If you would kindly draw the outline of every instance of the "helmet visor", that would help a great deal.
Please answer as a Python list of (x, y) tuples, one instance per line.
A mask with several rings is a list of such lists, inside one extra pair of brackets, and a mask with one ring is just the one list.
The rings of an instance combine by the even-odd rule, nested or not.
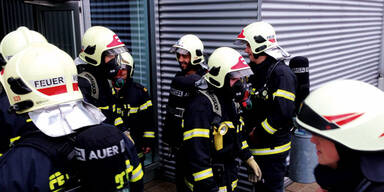
[(247, 69), (244, 69), (236, 71), (230, 72), (230, 78), (238, 78), (247, 77), (251, 75), (253, 75), (253, 73), (251, 69), (249, 68), (245, 68)]
[(234, 43), (235, 45), (239, 45), (243, 46), (247, 44), (247, 41), (243, 39), (237, 39)]
[(170, 53), (177, 53), (183, 55), (185, 55), (190, 54), (188, 53), (190, 52), (185, 49), (177, 47), (173, 47), (170, 49)]
[[(300, 121), (306, 124), (319, 130), (330, 130), (339, 128), (339, 126), (333, 123), (328, 121), (317, 113), (304, 102), (303, 102), (299, 110), (297, 117)], [(299, 127), (307, 130), (309, 129), (307, 129), (299, 124), (297, 125), (301, 126)]]
[(113, 48), (115, 49), (110, 49), (105, 51), (106, 55), (117, 55), (121, 54), (125, 52), (128, 52), (128, 50), (124, 45), (123, 47)]

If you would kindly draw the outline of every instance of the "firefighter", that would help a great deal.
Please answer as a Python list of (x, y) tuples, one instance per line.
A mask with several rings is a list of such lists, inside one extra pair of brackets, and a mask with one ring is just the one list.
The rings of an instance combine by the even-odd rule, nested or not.
[(83, 191), (112, 191), (121, 190), (130, 187), (130, 191), (143, 191), (142, 177), (143, 173), (133, 145), (118, 128), (101, 122), (106, 118), (99, 109), (83, 101), (83, 97), (78, 87), (76, 67), (71, 57), (63, 51), (48, 43), (30, 45), (8, 61), (3, 74), (4, 86), (10, 105), (10, 111), (20, 114), (27, 114), (33, 123), (26, 124), (27, 128), (36, 130), (22, 137), (0, 160), (0, 191), (72, 191), (76, 190)]
[(114, 90), (113, 94), (118, 98), (117, 112), (123, 117), (124, 125), (135, 143), (139, 158), (143, 164), (145, 159), (145, 154), (149, 153), (155, 142), (155, 125), (153, 119), (153, 111), (152, 102), (146, 88), (133, 80), (134, 66), (134, 61), (131, 55), (127, 52), (122, 55), (121, 61), (126, 67), (125, 71), (121, 69), (113, 82)]
[(197, 83), (199, 89), (196, 92), (188, 101), (184, 112), (182, 129), (183, 133), (182, 155), (185, 157), (184, 166), (185, 185), (188, 191), (202, 192), (215, 191), (236, 191), (238, 179), (237, 174), (238, 170), (235, 158), (240, 156), (252, 166), (256, 175), (261, 176), (260, 170), (249, 151), (247, 155), (242, 156), (242, 150), (248, 150), (247, 146), (243, 145), (240, 132), (242, 128), (242, 124), (233, 99), (236, 95), (238, 87), (244, 87), (237, 84), (243, 84), (243, 78), (253, 73), (250, 68), (240, 54), (232, 48), (223, 47), (215, 50), (210, 57), (208, 63), (208, 67), (209, 71)]
[(183, 191), (184, 185), (184, 178), (180, 175), (183, 175), (182, 163), (184, 160), (179, 150), (181, 146), (183, 133), (182, 128), (182, 120), (187, 100), (194, 92), (195, 86), (195, 82), (200, 79), (205, 72), (204, 66), (204, 47), (202, 42), (196, 35), (188, 34), (183, 36), (174, 44), (170, 50), (171, 53), (175, 54), (178, 63), (181, 71), (177, 72), (175, 76), (172, 80), (169, 94), (169, 98), (166, 109), (166, 115), (164, 120), (163, 133), (163, 141), (168, 144), (170, 151), (171, 157), (173, 157), (176, 162), (176, 186), (178, 192)]
[(84, 96), (86, 101), (94, 105), (100, 109), (107, 118), (105, 123), (114, 125), (125, 131), (126, 129), (124, 126), (122, 118), (118, 115), (116, 107), (117, 101), (112, 92), (113, 89), (111, 81), (113, 81), (120, 70), (124, 70), (126, 68), (125, 64), (120, 63), (124, 54), (128, 54), (128, 50), (125, 45), (113, 31), (105, 27), (99, 26), (93, 26), (86, 31), (82, 40), (82, 49), (79, 55), (75, 60), (79, 73), (79, 86)]
[(287, 166), (286, 159), (289, 153), (291, 146), (290, 130), (292, 127), (292, 120), (295, 110), (295, 99), (296, 79), (295, 75), (288, 66), (284, 63), (284, 59), (290, 55), (278, 45), (274, 28), (268, 22), (261, 21), (250, 24), (243, 28), (241, 32), (237, 37), (237, 43), (246, 44), (245, 52), (248, 54), (250, 61), (250, 66), (254, 74), (249, 77), (248, 82), (252, 90), (251, 94), (252, 108), (245, 111), (243, 115), (246, 127), (249, 134), (248, 144), (255, 159), (258, 162), (263, 173), (263, 182), (256, 183), (255, 188), (261, 191), (283, 192), (284, 178)]
[[(8, 113), (9, 103), (8, 99), (4, 91), (0, 91), (0, 125), (1, 129), (0, 144), (0, 155), (9, 149), (9, 145), (13, 142), (20, 138), (25, 133), (33, 130), (24, 130), (22, 129), (27, 122), (29, 118), (24, 115), (17, 115), (12, 113)], [(26, 27), (22, 26), (16, 30), (9, 33), (1, 40), (0, 47), (0, 60), (2, 68), (4, 67), (11, 57), (15, 55), (21, 51), (29, 45), (37, 43), (48, 43), (45, 37), (36, 31), (30, 30)], [(1, 84), (3, 83), (0, 77)], [(4, 73), (2, 71), (0, 76)]]
[(318, 164), (314, 172), (316, 180), (322, 189), (317, 191), (330, 191), (328, 192), (343, 191), (375, 192), (384, 191), (384, 132), (383, 128), (384, 120), (384, 111), (382, 110), (384, 106), (384, 93), (379, 89), (367, 83), (354, 80), (336, 80), (325, 84), (311, 93), (304, 101), (299, 111), (296, 121), (300, 127), (309, 131), (312, 133), (311, 142), (316, 145), (318, 160)]

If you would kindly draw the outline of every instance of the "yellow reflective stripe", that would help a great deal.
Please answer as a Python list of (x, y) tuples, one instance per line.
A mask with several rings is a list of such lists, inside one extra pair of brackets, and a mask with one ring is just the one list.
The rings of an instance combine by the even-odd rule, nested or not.
[(209, 129), (205, 129), (197, 128), (195, 129), (194, 129), (187, 131), (183, 133), (183, 140), (185, 141), (194, 137), (200, 137), (209, 138)]
[(130, 160), (126, 160), (125, 163), (127, 168), (126, 169), (127, 173), (129, 173), (133, 170), (133, 166), (130, 164)]
[(148, 131), (144, 132), (144, 133), (143, 137), (148, 138), (155, 138), (155, 132), (151, 131)]
[(230, 121), (223, 121), (225, 122), (221, 122), (224, 123), (227, 127), (231, 128), (235, 128), (232, 122)]
[(237, 186), (238, 183), (238, 179), (236, 179), (236, 180), (232, 182), (231, 187), (232, 187), (232, 191), (234, 191)]
[(144, 110), (151, 106), (152, 106), (152, 104), (151, 100), (148, 100), (147, 102), (140, 106), (140, 110)]
[(32, 119), (27, 119), (26, 122), (32, 122)]
[(245, 149), (249, 147), (248, 146), (247, 141), (244, 140), (242, 143), (242, 145), (241, 149)]
[(223, 187), (219, 187), (219, 192), (227, 192), (227, 187), (225, 186), (221, 186)]
[(239, 120), (240, 123), (239, 128), (240, 126), (240, 130), (241, 132), (245, 124), (242, 118), (242, 116)]
[(294, 101), (295, 99), (295, 94), (292, 93), (284, 90), (278, 89), (277, 91), (273, 93), (273, 96), (276, 97), (282, 97), (289, 100)]
[(114, 88), (112, 88), (112, 95), (115, 95), (116, 93)]
[(271, 125), (270, 127), (270, 124), (269, 124), (267, 119), (266, 119), (261, 123), (263, 124), (261, 124), (264, 129), (270, 134), (274, 134), (277, 130), (278, 129), (274, 129)]
[(99, 109), (104, 110), (108, 110), (109, 108), (109, 106), (105, 106), (103, 107), (98, 107)]
[(144, 155), (145, 154), (141, 152), (139, 153), (138, 154), (138, 158), (142, 158)]
[(0, 157), (4, 154), (0, 153)]
[(182, 119), (181, 126), (181, 128), (184, 128), (184, 119)]
[(193, 184), (192, 184), (185, 178), (184, 177), (184, 181), (186, 185), (190, 190), (191, 191), (193, 191)]
[(212, 168), (209, 168), (202, 171), (198, 172), (192, 174), (194, 178), (194, 181), (200, 181), (206, 179), (210, 177), (214, 177), (213, 176)]
[(12, 143), (20, 139), (21, 137), (22, 136), (18, 136), (16, 137), (10, 138), (10, 143)]
[(123, 123), (123, 121), (121, 117), (119, 117), (115, 119), (114, 124), (116, 126), (117, 126)]
[(291, 148), (291, 142), (288, 143), (280, 146), (279, 146), (272, 148), (253, 149), (249, 149), (253, 156), (254, 155), (270, 155), (280, 153), (287, 151)]
[(117, 109), (117, 113), (120, 114), (122, 113), (122, 109), (118, 107)]
[(112, 111), (115, 112), (116, 111), (116, 107), (115, 103), (112, 107)]
[(132, 178), (130, 180), (131, 182), (135, 182), (139, 180), (143, 177), (144, 174), (142, 168), (141, 163), (140, 163), (137, 168), (132, 171)]
[(133, 113), (137, 113), (139, 109), (138, 107), (128, 107), (130, 108), (129, 113), (129, 114)]

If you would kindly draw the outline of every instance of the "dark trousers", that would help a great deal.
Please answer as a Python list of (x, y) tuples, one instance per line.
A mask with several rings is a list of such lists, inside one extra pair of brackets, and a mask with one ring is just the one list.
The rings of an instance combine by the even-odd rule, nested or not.
[(259, 165), (262, 172), (263, 181), (261, 182), (256, 183), (255, 186), (256, 192), (283, 192), (284, 190), (284, 177), (286, 172), (287, 166), (286, 159), (289, 153), (289, 151), (288, 151), (281, 153), (272, 155), (258, 156), (254, 156), (255, 159), (258, 164)]

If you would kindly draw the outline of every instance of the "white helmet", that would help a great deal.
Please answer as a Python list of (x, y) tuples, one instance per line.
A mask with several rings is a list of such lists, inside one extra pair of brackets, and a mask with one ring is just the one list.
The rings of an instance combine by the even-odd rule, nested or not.
[(36, 31), (30, 30), (26, 27), (22, 26), (23, 27), (20, 27), (16, 30), (9, 33), (3, 38), (0, 44), (0, 53), (3, 57), (6, 62), (8, 62), (10, 58), (16, 54), (21, 51), (29, 45), (35, 43), (47, 43), (47, 41), (45, 37)]
[[(171, 51), (173, 53), (187, 54), (190, 53), (191, 57), (191, 64), (194, 65), (202, 64), (204, 61), (204, 54), (203, 56), (204, 51), (204, 47), (202, 42), (196, 35), (190, 34), (188, 34), (183, 36), (172, 46)], [(178, 60), (177, 56), (176, 59)]]
[(271, 24), (263, 21), (258, 21), (260, 22), (255, 22), (250, 24), (243, 28), (241, 32), (237, 37), (237, 43), (248, 43), (251, 49), (254, 54), (258, 54), (264, 52), (272, 57), (276, 59), (279, 59), (290, 56), (287, 52), (278, 45), (275, 31)]
[(117, 56), (117, 62), (128, 67), (129, 68), (131, 68), (126, 70), (128, 70), (130, 74), (129, 73), (129, 77), (132, 77), (133, 76), (134, 68), (134, 62), (133, 58), (129, 52), (125, 52), (120, 54)]
[(82, 49), (79, 55), (80, 59), (94, 66), (99, 66), (102, 62), (101, 63), (103, 51), (108, 51), (112, 53), (117, 55), (128, 51), (124, 44), (114, 32), (109, 29), (105, 27), (99, 26), (93, 26), (86, 31), (83, 37), (82, 42)]
[(246, 76), (253, 75), (252, 71), (249, 66), (239, 52), (231, 48), (227, 47), (222, 47), (217, 49), (213, 52), (209, 58), (208, 63), (208, 73), (205, 74), (204, 77), (208, 83), (218, 88), (222, 88), (225, 83), (225, 78), (228, 74), (235, 78), (240, 78)]
[(351, 149), (361, 151), (377, 151), (384, 150), (384, 92), (369, 84), (354, 80), (337, 80), (325, 84), (311, 93), (304, 101), (301, 106), (296, 120), (299, 126), (313, 133), (337, 142)]
[(66, 53), (55, 46), (47, 43), (31, 45), (18, 54), (11, 58), (5, 67), (4, 74), (3, 73), (4, 87), (6, 92), (12, 109), (19, 114), (28, 112), (44, 108), (71, 101), (81, 100), (83, 98), (81, 93), (79, 90), (77, 80), (77, 69), (71, 57)]

